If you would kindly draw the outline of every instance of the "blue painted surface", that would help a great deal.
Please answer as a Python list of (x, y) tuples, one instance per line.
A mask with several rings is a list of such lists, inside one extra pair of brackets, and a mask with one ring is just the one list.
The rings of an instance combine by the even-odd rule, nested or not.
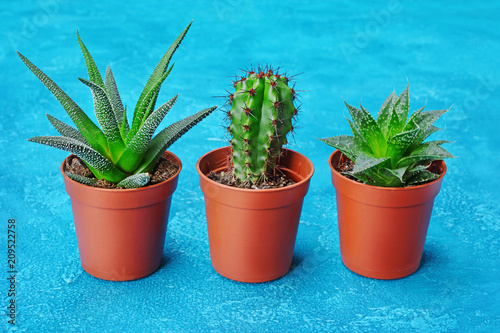
[[(495, 1), (458, 2), (454, 1), (347, 1), (306, 3), (298, 1), (275, 2), (222, 0), (214, 1), (153, 2), (85, 1), (85, 5), (63, 0), (0, 2), (0, 62), (1, 66), (0, 95), (0, 180), (1, 186), (0, 261), (1, 328), (30, 332), (158, 332), (162, 331), (325, 332), (403, 331), (428, 332), (467, 331), (490, 332), (500, 330), (500, 280), (498, 196), (500, 75), (498, 62), (500, 3)], [(44, 113), (69, 121), (59, 104), (18, 59), (13, 51), (17, 49), (43, 69), (86, 110), (93, 110), (89, 91), (75, 78), (87, 75), (74, 33), (77, 27), (102, 71), (111, 64), (125, 103), (132, 106), (157, 61), (178, 33), (193, 18), (194, 25), (175, 57), (176, 66), (162, 91), (160, 102), (179, 92), (180, 98), (164, 125), (211, 105), (225, 103), (217, 97), (230, 87), (230, 76), (251, 63), (280, 64), (292, 73), (303, 73), (296, 79), (303, 106), (295, 143), (289, 147), (307, 155), (317, 167), (305, 202), (291, 271), (279, 280), (261, 284), (243, 284), (224, 279), (211, 268), (203, 200), (195, 170), (196, 160), (205, 152), (223, 145), (222, 114), (213, 114), (170, 148), (185, 164), (170, 215), (163, 265), (155, 274), (137, 281), (117, 283), (98, 280), (85, 273), (80, 266), (70, 204), (58, 168), (66, 153), (25, 141), (34, 135), (55, 134)], [(446, 147), (459, 158), (448, 161), (448, 170), (432, 216), (421, 268), (409, 278), (392, 281), (376, 281), (359, 276), (344, 268), (340, 259), (335, 198), (326, 159), (333, 150), (314, 138), (349, 133), (342, 97), (355, 106), (362, 97), (364, 106), (374, 113), (393, 88), (400, 93), (409, 79), (413, 111), (427, 102), (427, 109), (452, 108), (437, 124), (447, 129), (435, 136), (455, 143)], [(17, 327), (7, 324), (7, 219), (14, 218), (17, 224)]]

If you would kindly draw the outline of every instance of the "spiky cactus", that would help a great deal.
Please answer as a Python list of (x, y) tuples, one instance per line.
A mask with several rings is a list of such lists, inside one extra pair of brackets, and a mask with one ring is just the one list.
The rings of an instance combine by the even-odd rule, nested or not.
[[(104, 81), (90, 54), (77, 33), (77, 38), (85, 60), (90, 80), (79, 78), (81, 82), (90, 88), (92, 92), (96, 117), (101, 127), (96, 126), (92, 121), (72, 99), (44, 73), (19, 52), (18, 55), (27, 66), (58, 100), (75, 124), (77, 129), (70, 126), (49, 115), (46, 116), (61, 136), (40, 136), (34, 137), (28, 140), (68, 151), (80, 157), (98, 179), (104, 179), (125, 188), (134, 188), (146, 185), (150, 179), (148, 172), (153, 169), (166, 149), (191, 128), (215, 110), (216, 106), (200, 111), (173, 124), (162, 130), (153, 139), (153, 134), (162, 120), (177, 100), (177, 95), (154, 111), (161, 85), (169, 75), (173, 66), (168, 67), (171, 58), (190, 28), (191, 22), (176, 39), (161, 59), (151, 75), (136, 105), (131, 126), (127, 122), (126, 109), (122, 103), (111, 69), (107, 67)], [(70, 176), (75, 180), (85, 184), (93, 184), (93, 180), (83, 177)]]
[(423, 111), (423, 107), (414, 112), (407, 121), (409, 113), (409, 85), (398, 97), (393, 91), (380, 108), (376, 121), (362, 105), (359, 109), (345, 103), (353, 120), (348, 120), (353, 136), (346, 135), (320, 139), (325, 143), (338, 149), (354, 163), (353, 169), (343, 173), (370, 185), (389, 187), (403, 187), (430, 181), (440, 177), (427, 169), (431, 161), (454, 157), (446, 150), (440, 146), (448, 141), (439, 140), (423, 142), (429, 136), (440, 129), (432, 124), (448, 110)]
[(287, 134), (293, 130), (292, 119), (298, 112), (294, 105), (295, 93), (294, 89), (288, 86), (289, 79), (278, 72), (268, 68), (261, 68), (256, 72), (251, 70), (234, 83), (235, 92), (230, 95), (229, 103), (231, 107), (227, 114), (231, 123), (227, 130), (231, 133), (232, 159), (235, 178), (244, 184), (253, 184), (266, 179), (271, 174), (275, 171), (281, 151), (281, 146), (287, 143)]

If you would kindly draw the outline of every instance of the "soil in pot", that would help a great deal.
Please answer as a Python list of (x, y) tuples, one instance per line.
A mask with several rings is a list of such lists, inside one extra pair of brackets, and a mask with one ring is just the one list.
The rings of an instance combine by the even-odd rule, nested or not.
[[(154, 169), (149, 173), (151, 178), (149, 183), (144, 186), (148, 186), (160, 183), (169, 179), (179, 171), (179, 166), (174, 159), (161, 157)], [(79, 157), (72, 155), (66, 159), (65, 171), (74, 174), (90, 178), (96, 178), (91, 171)], [(122, 189), (115, 184), (105, 180), (99, 180), (91, 186), (96, 187), (110, 189)]]
[(263, 182), (258, 186), (243, 184), (235, 178), (231, 170), (227, 169), (222, 171), (216, 172), (210, 172), (208, 178), (215, 181), (228, 186), (243, 188), (261, 189), (265, 189), (282, 188), (291, 185), (295, 184), (295, 182), (285, 174), (280, 175), (276, 175), (269, 177)]

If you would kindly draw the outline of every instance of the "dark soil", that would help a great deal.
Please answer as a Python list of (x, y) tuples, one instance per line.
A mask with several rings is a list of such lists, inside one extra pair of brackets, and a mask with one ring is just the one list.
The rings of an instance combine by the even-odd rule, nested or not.
[(363, 182), (356, 178), (348, 174), (345, 173), (347, 172), (351, 172), (354, 168), (354, 162), (348, 158), (343, 154), (342, 154), (337, 164), (338, 165), (334, 165), (335, 170), (342, 174), (345, 177), (351, 180), (361, 183), (363, 183)]
[(245, 183), (241, 182), (235, 178), (233, 172), (229, 170), (230, 171), (223, 171), (215, 173), (210, 171), (208, 178), (224, 185), (241, 188), (258, 189), (271, 189), (282, 188), (296, 183), (294, 181), (283, 174), (270, 176), (265, 180), (257, 184), (253, 184)]
[[(167, 159), (162, 157), (154, 168), (149, 174), (151, 178), (150, 182), (146, 186), (157, 184), (169, 179), (179, 170), (179, 166), (173, 160)], [(65, 171), (74, 174), (90, 178), (96, 178), (91, 171), (78, 156), (71, 156), (66, 161)], [(115, 184), (105, 180), (99, 180), (91, 186), (95, 187), (109, 189), (120, 189), (123, 187), (119, 187)]]

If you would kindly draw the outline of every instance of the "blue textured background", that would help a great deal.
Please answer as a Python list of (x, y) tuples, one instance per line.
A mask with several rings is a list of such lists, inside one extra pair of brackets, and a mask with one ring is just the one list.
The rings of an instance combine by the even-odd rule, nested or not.
[[(76, 4), (68, 0), (0, 2), (0, 59), (1, 69), (0, 92), (0, 181), (1, 187), (0, 254), (0, 327), (7, 330), (6, 240), (7, 219), (17, 220), (18, 296), (18, 330), (29, 332), (79, 331), (84, 332), (235, 331), (310, 332), (413, 331), (424, 332), (467, 331), (490, 332), (500, 330), (500, 291), (498, 167), (500, 83), (499, 79), (500, 1), (459, 2), (455, 1), (317, 1), (309, 3), (298, 1), (238, 1), (234, 0), (157, 2), (86, 1)], [(102, 71), (111, 64), (125, 103), (132, 107), (158, 59), (191, 18), (195, 22), (175, 57), (176, 66), (161, 93), (160, 102), (179, 92), (179, 100), (164, 125), (211, 105), (225, 103), (217, 97), (230, 88), (231, 76), (251, 63), (280, 64), (291, 73), (302, 73), (297, 80), (303, 105), (294, 144), (289, 147), (307, 155), (317, 168), (305, 201), (291, 271), (279, 280), (261, 284), (244, 284), (226, 280), (211, 268), (203, 200), (195, 169), (196, 160), (205, 152), (223, 145), (222, 113), (212, 115), (170, 148), (184, 161), (179, 186), (173, 200), (162, 267), (154, 274), (138, 281), (115, 283), (94, 279), (81, 269), (70, 205), (58, 168), (66, 153), (27, 142), (27, 137), (55, 133), (45, 117), (45, 113), (70, 121), (58, 103), (17, 58), (14, 51), (19, 50), (55, 80), (78, 103), (91, 114), (92, 104), (89, 90), (75, 78), (87, 76), (75, 35), (77, 28)], [(421, 268), (410, 277), (394, 281), (373, 281), (350, 272), (340, 262), (335, 198), (326, 159), (333, 150), (314, 138), (349, 133), (343, 99), (356, 106), (362, 97), (364, 106), (374, 114), (385, 97), (394, 89), (400, 94), (409, 80), (413, 111), (427, 102), (427, 109), (453, 108), (437, 124), (446, 130), (434, 136), (455, 142), (446, 147), (459, 158), (447, 161), (448, 171), (434, 208)]]

